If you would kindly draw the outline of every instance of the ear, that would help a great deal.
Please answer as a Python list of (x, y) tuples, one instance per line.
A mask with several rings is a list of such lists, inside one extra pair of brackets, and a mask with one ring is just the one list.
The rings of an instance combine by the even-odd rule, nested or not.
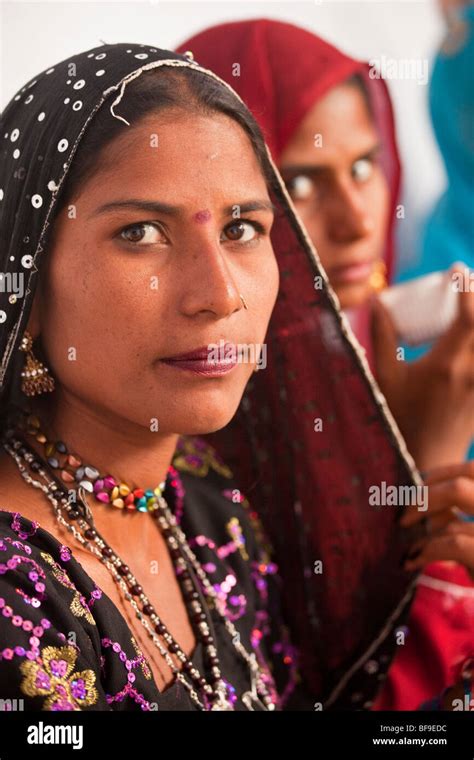
[(41, 298), (41, 287), (36, 287), (31, 309), (27, 325), (27, 329), (34, 341), (40, 334), (41, 330), (40, 310)]

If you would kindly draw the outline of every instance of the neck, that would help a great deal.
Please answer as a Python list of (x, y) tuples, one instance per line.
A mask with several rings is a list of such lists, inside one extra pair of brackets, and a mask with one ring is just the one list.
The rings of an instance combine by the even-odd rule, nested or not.
[(178, 434), (154, 432), (148, 428), (102, 409), (96, 408), (59, 387), (54, 394), (54, 398), (44, 397), (35, 398), (32, 408), (39, 418), (44, 432), (50, 442), (60, 440), (64, 442), (69, 452), (78, 455), (84, 463), (97, 468), (102, 475), (111, 475), (131, 488), (153, 489), (165, 479), (178, 441)]

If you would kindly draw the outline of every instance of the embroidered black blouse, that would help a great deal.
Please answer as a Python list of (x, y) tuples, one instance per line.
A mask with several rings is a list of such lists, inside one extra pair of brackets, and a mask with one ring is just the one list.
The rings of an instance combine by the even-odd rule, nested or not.
[[(162, 693), (158, 689), (146, 660), (120, 611), (84, 570), (71, 551), (44, 529), (0, 504), (0, 681), (0, 710), (10, 709), (10, 700), (23, 699), (24, 710), (198, 710), (183, 685), (177, 680)], [(256, 515), (233, 481), (232, 474), (212, 448), (200, 438), (180, 438), (173, 461), (180, 487), (165, 490), (165, 497), (216, 590), (225, 602), (225, 612), (237, 629), (244, 645), (264, 666), (278, 709), (313, 709), (297, 671), (297, 652), (291, 644), (279, 610), (280, 580)], [(248, 666), (234, 648), (230, 636), (217, 612), (212, 609), (209, 614), (223, 674), (236, 710), (246, 709), (240, 697), (250, 686)], [(202, 643), (198, 643), (191, 658), (201, 672), (205, 672)]]

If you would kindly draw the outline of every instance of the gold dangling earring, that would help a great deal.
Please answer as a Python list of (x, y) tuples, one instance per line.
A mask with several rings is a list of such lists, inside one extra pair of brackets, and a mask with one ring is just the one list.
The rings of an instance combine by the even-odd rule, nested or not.
[(21, 389), (27, 396), (33, 396), (48, 392), (54, 391), (55, 385), (54, 379), (50, 376), (48, 368), (34, 356), (32, 349), (33, 343), (33, 338), (26, 329), (19, 349), (27, 354), (23, 370), (21, 373), (22, 380)]
[(369, 282), (372, 289), (376, 292), (380, 292), (387, 287), (387, 282), (386, 275), (387, 267), (385, 261), (379, 258), (374, 264), (372, 274), (370, 275)]

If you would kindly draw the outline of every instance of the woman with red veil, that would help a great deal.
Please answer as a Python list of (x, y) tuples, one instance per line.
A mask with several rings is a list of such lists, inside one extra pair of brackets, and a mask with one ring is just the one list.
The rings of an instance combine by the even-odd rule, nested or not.
[[(345, 82), (360, 91), (380, 140), (379, 164), (387, 193), (386, 218), (382, 219), (384, 236), (368, 282), (374, 290), (391, 279), (394, 268), (394, 229), (400, 186), (400, 168), (392, 109), (386, 84), (368, 64), (350, 58), (310, 32), (282, 22), (260, 19), (218, 25), (187, 40), (177, 49), (190, 52), (199, 64), (212, 70), (234, 87), (257, 119), (322, 263), (358, 338), (417, 463), (425, 469), (434, 467), (424, 481), (430, 485), (430, 515), (404, 518), (419, 534), (418, 554), (409, 550), (411, 563), (399, 569), (422, 570), (408, 623), (396, 629), (396, 655), (385, 684), (362, 707), (380, 709), (414, 709), (452, 683), (457, 666), (473, 651), (474, 587), (463, 563), (472, 566), (473, 546), (468, 546), (469, 559), (452, 549), (453, 535), (462, 533), (472, 540), (464, 523), (452, 522), (452, 501), (472, 511), (473, 489), (471, 465), (456, 465), (462, 458), (468, 406), (457, 397), (439, 394), (438, 367), (441, 357), (453, 362), (466, 357), (466, 337), (472, 336), (472, 325), (467, 318), (468, 295), (464, 298), (456, 325), (438, 341), (427, 360), (402, 368), (390, 356), (396, 344), (388, 316), (368, 294), (351, 299), (332, 275), (333, 262), (325, 254), (325, 243), (312, 228), (314, 208), (305, 216), (292, 189), (297, 172), (285, 173), (301, 137), (310, 134), (312, 110)], [(319, 344), (332, 342), (331, 329), (314, 323), (311, 307), (319, 301), (317, 280), (311, 293), (290, 247), (280, 257), (282, 281), (269, 339), (273, 361), (253, 378), (238, 414), (230, 426), (209, 438), (233, 469), (271, 536), (284, 584), (284, 591), (301, 651), (305, 676), (326, 705), (337, 704), (338, 696), (356, 672), (384, 681), (380, 657), (370, 657), (385, 636), (389, 619), (393, 621), (395, 593), (399, 580), (390, 559), (395, 519), (387, 507), (378, 510), (368, 505), (367, 493), (372, 484), (360, 476), (363, 461), (373, 463), (373, 483), (383, 481), (376, 440), (359, 435), (358, 419), (364, 416), (364, 400), (352, 391), (350, 370), (336, 371), (338, 352), (333, 353), (334, 365), (326, 367), (328, 383), (316, 385), (313, 378), (321, 375)], [(345, 409), (340, 401), (323, 420), (317, 412), (334, 394), (334, 383), (344, 383), (347, 392)]]

